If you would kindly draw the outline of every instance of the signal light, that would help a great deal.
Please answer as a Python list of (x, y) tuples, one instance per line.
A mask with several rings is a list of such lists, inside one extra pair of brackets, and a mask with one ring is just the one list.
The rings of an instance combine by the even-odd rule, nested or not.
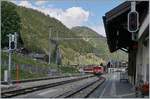
[(15, 49), (15, 42), (13, 40), (11, 43), (11, 47), (10, 45), (11, 49)]
[(138, 30), (139, 22), (139, 14), (135, 11), (131, 12), (129, 12), (128, 17), (128, 31), (131, 32), (136, 32)]

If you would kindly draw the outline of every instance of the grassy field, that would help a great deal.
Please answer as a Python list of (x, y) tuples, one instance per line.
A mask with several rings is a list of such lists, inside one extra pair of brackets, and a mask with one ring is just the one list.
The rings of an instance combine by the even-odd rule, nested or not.
[[(59, 65), (59, 66), (55, 64), (50, 64), (49, 66), (46, 62), (44, 63), (45, 62), (40, 62), (36, 60), (33, 60), (32, 58), (21, 56), (23, 55), (18, 55), (17, 53), (13, 53), (12, 56), (12, 61), (13, 61), (18, 64), (29, 64), (34, 66), (51, 67), (49, 68), (59, 70), (59, 72), (66, 75), (69, 74), (73, 74), (78, 73), (78, 70), (70, 66), (63, 66)], [(20, 70), (19, 73), (19, 78), (22, 79), (27, 79), (34, 78), (43, 77), (47, 76), (47, 74), (37, 73), (33, 73), (28, 71)], [(6, 70), (8, 66), (3, 66), (2, 64), (1, 69), (1, 80), (3, 79), (4, 75), (4, 70)], [(4, 52), (2, 52), (2, 61), (7, 60), (8, 60), (8, 53)], [(12, 79), (14, 79), (15, 81), (16, 77), (16, 70), (14, 70), (16, 69), (12, 70), (11, 75), (12, 75)]]
[[(45, 74), (39, 74), (26, 71), (20, 70), (19, 71), (19, 80), (22, 79), (28, 79), (41, 77), (45, 77), (47, 75)], [(11, 73), (11, 79), (16, 80), (18, 79), (16, 77), (17, 73), (16, 75), (16, 70), (12, 70)], [(7, 70), (3, 68), (1, 68), (1, 80), (5, 79), (4, 78), (4, 70)]]

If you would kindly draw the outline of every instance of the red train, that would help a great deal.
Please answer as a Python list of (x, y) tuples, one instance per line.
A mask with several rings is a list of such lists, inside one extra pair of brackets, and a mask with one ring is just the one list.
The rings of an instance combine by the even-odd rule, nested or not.
[(89, 67), (84, 67), (83, 70), (85, 73), (91, 73), (96, 75), (99, 74), (103, 74), (104, 72), (104, 67), (100, 66), (87, 66)]

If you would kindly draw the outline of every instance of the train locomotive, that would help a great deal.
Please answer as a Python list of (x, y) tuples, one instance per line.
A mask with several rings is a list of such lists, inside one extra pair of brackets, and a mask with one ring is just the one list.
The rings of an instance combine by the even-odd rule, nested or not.
[(84, 73), (90, 73), (96, 75), (100, 75), (104, 73), (104, 67), (102, 66), (91, 66), (87, 67), (84, 67), (83, 69)]

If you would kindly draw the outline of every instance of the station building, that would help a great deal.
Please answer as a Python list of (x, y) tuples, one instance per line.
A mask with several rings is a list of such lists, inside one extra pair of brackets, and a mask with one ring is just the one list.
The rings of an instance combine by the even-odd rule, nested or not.
[(142, 83), (149, 82), (149, 1), (137, 1), (136, 4), (136, 11), (138, 12), (139, 16), (139, 27), (138, 31), (135, 32), (136, 38), (136, 40), (133, 40), (132, 35), (133, 35), (130, 31), (129, 33), (127, 26), (128, 28), (128, 14), (131, 10), (131, 3), (130, 1), (126, 1), (108, 12), (103, 16), (103, 20), (106, 34), (107, 38), (107, 42), (109, 47), (110, 52), (114, 52), (118, 50), (122, 50), (126, 52), (128, 55), (128, 76), (129, 82), (133, 84), (134, 85), (140, 82), (140, 81), (144, 82)]

